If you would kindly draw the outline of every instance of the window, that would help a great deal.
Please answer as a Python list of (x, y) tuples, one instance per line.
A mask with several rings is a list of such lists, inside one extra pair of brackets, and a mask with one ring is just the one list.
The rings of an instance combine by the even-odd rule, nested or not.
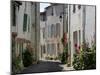
[(27, 29), (27, 14), (24, 14), (23, 25), (23, 31), (25, 32)]
[(21, 43), (21, 51), (23, 54), (23, 43)]
[(43, 21), (45, 21), (45, 16), (43, 14)]
[(43, 45), (43, 53), (47, 53), (45, 51), (45, 45)]
[(51, 37), (55, 37), (56, 35), (56, 25), (52, 24), (51, 27)]
[(75, 54), (77, 49), (78, 43), (78, 35), (76, 30), (74, 33), (73, 31), (73, 42), (74, 52)]
[(56, 36), (59, 36), (60, 38), (60, 23), (57, 23), (56, 26)]
[(45, 28), (43, 28), (43, 38), (45, 38)]
[(78, 39), (77, 31), (73, 32), (73, 39), (74, 45), (77, 44), (77, 40), (78, 42), (77, 37)]
[(52, 8), (51, 15), (53, 16), (54, 15), (53, 12), (53, 5)]
[(53, 48), (51, 43), (50, 45), (50, 54), (52, 57), (53, 53)]
[(12, 25), (15, 26), (16, 26), (16, 19), (17, 13), (15, 12), (19, 11), (20, 4), (21, 6), (22, 4), (22, 3), (18, 1), (12, 1), (11, 5), (12, 3), (12, 13), (11, 11), (12, 15), (12, 23), (13, 21)]
[(52, 55), (50, 56), (55, 55), (56, 55), (56, 47), (54, 43), (50, 44), (47, 44), (47, 51), (48, 55)]
[(55, 44), (49, 44), (50, 48), (49, 54), (52, 56), (52, 55), (56, 55), (56, 51)]
[(12, 5), (12, 14), (13, 14), (12, 18), (13, 22), (12, 20), (13, 24), (11, 25), (16, 26), (16, 6), (14, 5)]
[(57, 49), (59, 55), (60, 53), (60, 45), (61, 44), (57, 43)]
[(50, 44), (47, 44), (47, 54), (50, 54)]
[(81, 9), (81, 5), (78, 5), (78, 9)]
[(51, 26), (49, 24), (48, 29), (48, 37), (51, 37)]
[(16, 42), (16, 50), (18, 56), (19, 54), (19, 44), (20, 43)]
[(52, 48), (51, 52), (52, 50), (51, 54), (53, 55), (56, 55), (56, 46), (53, 42), (53, 44), (51, 44)]
[(73, 7), (73, 13), (75, 13), (76, 9), (74, 4)]
[(52, 23), (51, 28), (51, 37), (55, 36), (54, 35), (54, 25)]
[(54, 37), (56, 37), (56, 25), (54, 25), (54, 31), (53, 34), (54, 32)]
[(30, 16), (28, 19), (28, 33), (30, 30)]
[(48, 27), (48, 38), (49, 36), (49, 25)]
[(81, 44), (81, 31), (79, 29), (79, 44)]

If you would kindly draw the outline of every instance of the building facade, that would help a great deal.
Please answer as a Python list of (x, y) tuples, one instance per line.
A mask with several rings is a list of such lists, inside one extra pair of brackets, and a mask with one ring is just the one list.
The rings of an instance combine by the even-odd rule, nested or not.
[[(54, 58), (59, 56), (59, 53), (60, 55), (63, 51), (63, 46), (61, 40), (63, 36), (63, 30), (64, 18), (63, 14), (64, 16), (63, 12), (64, 14), (64, 5), (62, 4), (51, 4), (50, 6), (46, 7), (44, 12), (41, 13), (41, 18), (42, 16), (41, 20), (42, 19), (40, 22), (40, 26), (45, 26), (45, 29), (42, 30), (45, 30), (45, 38), (44, 43), (45, 41), (45, 48), (44, 46), (45, 50), (44, 53), (45, 51), (45, 56), (48, 57), (53, 57)], [(44, 18), (43, 16), (44, 14)], [(45, 25), (42, 25), (43, 24)]]
[(75, 54), (77, 49), (75, 49), (77, 48), (75, 47), (80, 48), (81, 44), (82, 46), (83, 40), (83, 7), (80, 5), (69, 5), (70, 12), (69, 10), (70, 16), (69, 14), (70, 20), (69, 19), (70, 22), (69, 27), (70, 25), (69, 29), (70, 31), (69, 32), (70, 40), (69, 38), (70, 42), (70, 47), (71, 53), (70, 51), (71, 55), (70, 53), (71, 57), (71, 65), (73, 60), (73, 55)]
[(45, 12), (41, 12), (40, 15), (40, 59), (41, 59), (45, 58), (46, 54), (46, 23), (45, 18), (46, 20)]
[(68, 8), (68, 39), (69, 43), (68, 41), (69, 47), (70, 61), (70, 62), (72, 66), (73, 58), (74, 54), (78, 52), (76, 51), (80, 51), (82, 50), (82, 46), (84, 42), (88, 43), (90, 48), (92, 45), (93, 40), (95, 43), (95, 36), (96, 38), (95, 32), (96, 34), (95, 29), (96, 24), (95, 21), (95, 15), (96, 17), (95, 12), (95, 6), (89, 6), (81, 5), (77, 5), (73, 4), (75, 5), (69, 5)]
[(21, 66), (23, 63), (23, 53), (28, 47), (28, 49), (32, 54), (34, 59), (33, 62), (38, 61), (39, 59), (39, 54), (38, 54), (40, 46), (39, 44), (40, 38), (39, 39), (40, 33), (40, 29), (39, 31), (40, 26), (39, 13), (39, 3), (28, 2), (12, 1), (12, 13), (11, 11), (12, 17), (12, 18), (11, 32), (13, 33), (11, 33), (12, 37), (12, 50), (13, 50), (12, 52), (13, 56), (11, 57), (20, 57), (21, 59)]
[(96, 7), (94, 6), (84, 6), (85, 8), (85, 12), (86, 10), (85, 15), (86, 13), (85, 22), (85, 40), (88, 44), (90, 48), (93, 44), (94, 43), (96, 42)]

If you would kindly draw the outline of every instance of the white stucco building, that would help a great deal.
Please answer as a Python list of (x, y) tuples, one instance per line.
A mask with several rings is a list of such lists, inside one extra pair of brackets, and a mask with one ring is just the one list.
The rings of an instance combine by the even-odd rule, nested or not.
[[(23, 1), (25, 2), (20, 1), (22, 2), (18, 1), (12, 1), (12, 16), (13, 14), (12, 18), (13, 16), (12, 20), (13, 19), (11, 27), (12, 36), (16, 34), (16, 37), (14, 39), (14, 46), (15, 44), (14, 48), (15, 56), (18, 57), (16, 56), (21, 56), (22, 59), (22, 54), (26, 49), (26, 47), (30, 48), (30, 50), (33, 54), (33, 56), (37, 61), (39, 58), (39, 54), (38, 54), (40, 46), (39, 43), (40, 39), (39, 35), (40, 37), (40, 33), (39, 28), (40, 28), (39, 11), (39, 3), (27, 2)], [(13, 37), (12, 38), (13, 40)]]
[(94, 6), (89, 5), (91, 6), (84, 6), (85, 8), (85, 15), (86, 13), (85, 20), (85, 39), (89, 46), (90, 48), (92, 46), (95, 41), (96, 43), (96, 7)]
[(41, 12), (40, 15), (40, 59), (41, 59), (45, 58), (46, 54), (45, 55), (46, 51), (46, 25), (45, 18), (46, 20), (45, 12)]
[(12, 41), (14, 44), (13, 48), (14, 54), (14, 55), (19, 56), (20, 54), (22, 59), (22, 53), (25, 51), (26, 47), (30, 47), (30, 49), (32, 52), (34, 57), (38, 60), (43, 58), (50, 57), (55, 58), (59, 56), (59, 54), (63, 52), (63, 45), (61, 41), (62, 37), (63, 39), (63, 34), (65, 33), (67, 34), (68, 50), (69, 61), (71, 64), (72, 66), (74, 52), (75, 54), (76, 52), (76, 46), (77, 48), (77, 49), (81, 50), (81, 47), (85, 39), (85, 42), (89, 43), (89, 47), (91, 47), (93, 41), (94, 42), (95, 42), (96, 32), (95, 28), (96, 28), (96, 12), (95, 6), (74, 5), (60, 4), (52, 4), (49, 6), (45, 8), (45, 11), (40, 13), (40, 10), (39, 3), (14, 1), (12, 9), (13, 9), (12, 16), (13, 14), (12, 21), (11, 29), (12, 35)]
[(95, 19), (95, 15), (96, 17), (95, 12), (95, 6), (91, 6), (79, 5), (69, 5), (68, 8), (68, 33), (69, 47), (69, 52), (71, 60), (71, 66), (73, 61), (73, 56), (77, 51), (75, 50), (82, 50), (83, 41), (84, 42), (85, 42), (89, 44), (89, 46), (90, 48), (92, 44), (90, 44), (94, 41), (95, 43), (95, 36), (96, 38), (95, 32), (96, 34), (95, 29), (96, 24)]
[(70, 16), (69, 20), (70, 24), (69, 25), (69, 34), (70, 38), (69, 39), (70, 43), (69, 41), (70, 46), (70, 50), (71, 60), (71, 64), (72, 64), (74, 52), (75, 54), (76, 52), (75, 44), (77, 47), (78, 48), (82, 45), (83, 41), (83, 7), (80, 5), (69, 5), (69, 10), (70, 8), (69, 13), (69, 18)]
[[(45, 17), (44, 21), (42, 21), (44, 20), (40, 21), (40, 27), (45, 26), (45, 41), (44, 39), (45, 45), (45, 53), (46, 57), (49, 57), (47, 56), (52, 57), (54, 58), (59, 56), (59, 54), (63, 52), (63, 46), (61, 40), (63, 36), (63, 25), (64, 21), (63, 20), (64, 16), (63, 18), (64, 9), (64, 5), (62, 4), (51, 4), (50, 6), (46, 7), (44, 12), (41, 13), (44, 13), (45, 14), (44, 17), (45, 15), (44, 19)], [(42, 17), (43, 14), (41, 16), (43, 19), (43, 15)], [(42, 36), (42, 33), (41, 34)]]

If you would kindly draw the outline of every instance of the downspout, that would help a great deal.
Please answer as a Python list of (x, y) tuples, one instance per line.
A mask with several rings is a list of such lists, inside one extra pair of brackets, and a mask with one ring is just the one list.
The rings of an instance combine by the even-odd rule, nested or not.
[(85, 6), (83, 6), (83, 43), (85, 43), (85, 30), (86, 20), (85, 22), (86, 18), (86, 13)]
[(68, 15), (69, 16), (68, 21), (69, 22), (68, 25), (69, 23), (68, 30), (69, 34), (68, 32), (69, 36), (67, 37), (69, 37), (68, 41), (68, 45), (69, 53), (68, 51), (69, 59), (69, 65), (67, 66), (71, 66), (72, 65), (71, 60), (71, 51), (70, 44), (71, 46), (70, 39), (70, 27), (71, 15), (70, 8), (71, 10), (71, 5), (68, 5), (68, 9), (69, 7), (68, 12), (69, 10)]

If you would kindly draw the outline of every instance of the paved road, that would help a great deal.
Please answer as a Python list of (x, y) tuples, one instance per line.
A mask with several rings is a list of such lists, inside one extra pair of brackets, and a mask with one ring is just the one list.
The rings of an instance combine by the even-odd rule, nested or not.
[(37, 73), (50, 72), (55, 72), (62, 71), (64, 69), (61, 67), (60, 66), (61, 63), (60, 62), (46, 61), (41, 61), (37, 64), (34, 64), (23, 70), (21, 73), (21, 74), (25, 73), (23, 74), (32, 73)]

